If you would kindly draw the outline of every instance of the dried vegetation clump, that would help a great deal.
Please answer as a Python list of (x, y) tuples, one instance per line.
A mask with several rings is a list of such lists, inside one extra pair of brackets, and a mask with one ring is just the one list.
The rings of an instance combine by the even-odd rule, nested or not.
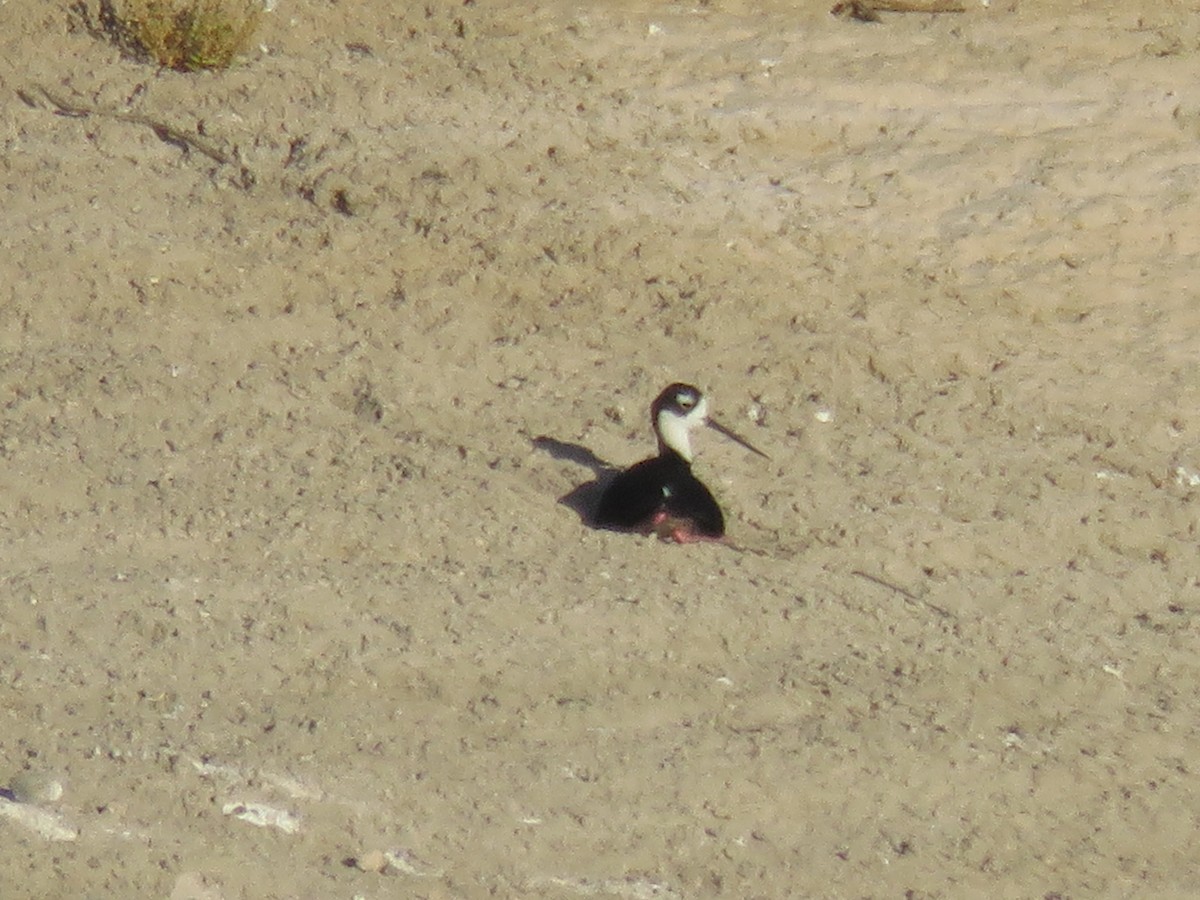
[(263, 14), (262, 0), (124, 0), (111, 14), (110, 31), (119, 31), (121, 41), (162, 66), (181, 71), (225, 68), (249, 46)]

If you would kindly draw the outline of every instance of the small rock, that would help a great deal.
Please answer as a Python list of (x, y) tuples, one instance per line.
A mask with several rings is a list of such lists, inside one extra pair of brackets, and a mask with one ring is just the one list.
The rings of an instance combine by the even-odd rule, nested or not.
[(356, 867), (363, 872), (376, 873), (382, 873), (387, 869), (389, 862), (385, 853), (379, 850), (372, 850), (363, 854), (356, 859)]
[(64, 791), (62, 783), (58, 780), (48, 775), (26, 771), (17, 774), (10, 780), (9, 791), (12, 797), (16, 802), (33, 804), (52, 803), (60, 799)]

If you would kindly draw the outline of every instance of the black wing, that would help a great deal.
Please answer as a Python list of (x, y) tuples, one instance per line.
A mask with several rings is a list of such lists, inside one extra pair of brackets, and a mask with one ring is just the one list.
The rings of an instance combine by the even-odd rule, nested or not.
[(663, 513), (673, 518), (689, 522), (697, 532), (712, 537), (722, 537), (725, 531), (723, 514), (708, 488), (691, 474), (689, 465), (681, 458), (670, 454), (643, 461), (616, 476), (603, 493), (593, 515), (593, 523), (600, 527), (633, 530), (651, 530), (656, 515)]
[(691, 523), (693, 530), (706, 536), (716, 538), (723, 537), (725, 533), (725, 526), (723, 514), (717, 502), (707, 487), (691, 474), (690, 470), (671, 483), (670, 495), (665, 502), (665, 508), (668, 515), (674, 518)]
[(608, 485), (601, 496), (594, 513), (594, 524), (601, 527), (623, 529), (637, 529), (648, 525), (656, 513), (662, 510), (664, 499), (663, 488), (669, 478), (670, 473), (664, 471), (662, 458), (651, 458), (635, 465), (617, 475)]

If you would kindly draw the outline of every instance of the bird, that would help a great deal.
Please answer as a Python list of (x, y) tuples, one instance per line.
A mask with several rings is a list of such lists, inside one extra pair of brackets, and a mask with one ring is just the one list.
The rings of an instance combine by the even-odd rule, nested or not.
[(605, 488), (594, 510), (593, 523), (602, 528), (651, 534), (680, 543), (725, 540), (725, 522), (723, 513), (708, 487), (692, 473), (693, 454), (690, 435), (700, 426), (707, 425), (757, 455), (769, 459), (766, 454), (709, 415), (707, 397), (694, 385), (678, 382), (667, 386), (651, 404), (651, 421), (658, 445), (658, 454), (621, 471)]

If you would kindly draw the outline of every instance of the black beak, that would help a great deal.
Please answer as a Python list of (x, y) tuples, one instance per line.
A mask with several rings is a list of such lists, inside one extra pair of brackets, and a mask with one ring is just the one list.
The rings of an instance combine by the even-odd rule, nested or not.
[(725, 436), (727, 438), (737, 443), (746, 449), (766, 459), (770, 459), (770, 457), (762, 451), (755, 447), (746, 440), (713, 418), (709, 417), (705, 422), (709, 427)]

